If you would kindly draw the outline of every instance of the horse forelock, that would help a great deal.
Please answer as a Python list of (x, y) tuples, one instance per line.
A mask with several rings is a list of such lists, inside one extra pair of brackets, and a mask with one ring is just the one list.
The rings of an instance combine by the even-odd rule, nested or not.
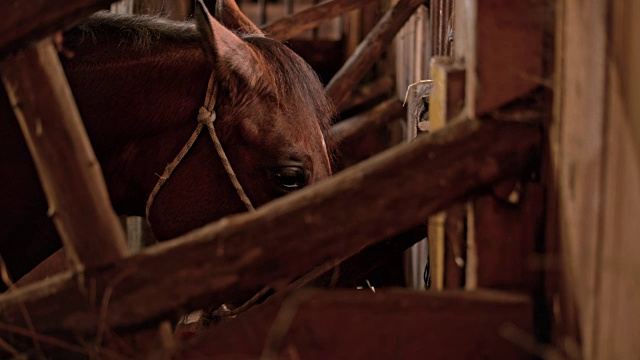
[(192, 21), (173, 21), (157, 15), (144, 15), (116, 14), (105, 11), (100, 11), (93, 14), (82, 23), (65, 33), (78, 43), (89, 40), (97, 43), (97, 37), (103, 35), (117, 38), (121, 45), (131, 45), (144, 51), (160, 41), (169, 41), (179, 43), (195, 43), (200, 41), (201, 37)]

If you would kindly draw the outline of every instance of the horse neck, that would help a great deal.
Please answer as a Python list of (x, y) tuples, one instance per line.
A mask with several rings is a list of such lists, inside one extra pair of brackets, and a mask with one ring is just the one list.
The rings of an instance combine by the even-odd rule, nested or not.
[[(88, 54), (76, 53), (76, 58), (65, 62), (65, 69), (88, 132), (102, 168), (115, 210), (120, 214), (143, 215), (147, 197), (165, 166), (177, 153), (195, 127), (198, 108), (203, 102), (210, 70), (198, 45), (163, 44), (148, 51), (132, 51), (125, 48), (113, 48), (108, 45), (98, 49), (83, 50)], [(92, 60), (85, 63), (82, 58)]]

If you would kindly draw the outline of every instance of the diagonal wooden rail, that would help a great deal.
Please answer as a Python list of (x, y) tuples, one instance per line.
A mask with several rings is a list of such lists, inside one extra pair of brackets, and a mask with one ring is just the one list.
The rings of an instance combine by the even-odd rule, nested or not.
[(346, 100), (348, 95), (387, 48), (398, 32), (415, 11), (425, 0), (400, 0), (395, 6), (386, 12), (376, 25), (362, 41), (358, 46), (354, 52), (326, 86), (326, 92), (335, 104), (336, 108), (340, 108)]
[(49, 207), (49, 215), (53, 221), (63, 243), (67, 259), (73, 269), (90, 268), (113, 262), (127, 255), (128, 251), (124, 232), (112, 208), (103, 175), (86, 132), (52, 40), (49, 38), (38, 42), (0, 63), (0, 75), (36, 166)]
[[(80, 274), (64, 273), (46, 283), (33, 284), (13, 293), (0, 296), (3, 322), (21, 323), (20, 303), (27, 307), (38, 331), (59, 329), (92, 333), (99, 325), (135, 329), (136, 325), (149, 324), (177, 308), (186, 310), (205, 307), (215, 302), (241, 303), (247, 292), (270, 284), (276, 289), (285, 287), (294, 279), (324, 264), (340, 262), (368, 246), (422, 222), (424, 218), (447, 205), (503, 178), (523, 171), (536, 156), (541, 139), (540, 126), (520, 123), (470, 120), (455, 123), (440, 131), (387, 151), (340, 173), (331, 179), (263, 206), (255, 212), (229, 217), (168, 242), (154, 246), (110, 266)], [(411, 191), (406, 191), (407, 184), (413, 184)]]
[(312, 29), (329, 21), (338, 16), (348, 12), (362, 7), (373, 0), (328, 0), (292, 15), (283, 18), (263, 26), (262, 30), (271, 38), (282, 41), (288, 40), (305, 31)]

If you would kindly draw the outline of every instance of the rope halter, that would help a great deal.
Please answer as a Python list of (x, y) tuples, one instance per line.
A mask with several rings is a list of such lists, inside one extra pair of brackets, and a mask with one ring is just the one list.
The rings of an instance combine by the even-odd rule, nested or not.
[(150, 210), (156, 197), (160, 190), (189, 151), (202, 131), (203, 127), (207, 127), (210, 137), (214, 144), (217, 153), (234, 188), (240, 199), (249, 211), (256, 211), (237, 178), (222, 146), (215, 130), (214, 123), (216, 119), (215, 107), (217, 92), (213, 72), (209, 79), (204, 105), (199, 110), (197, 118), (198, 124), (196, 128), (186, 143), (172, 162), (167, 165), (162, 176), (160, 176), (147, 201), (146, 206), (146, 214), (147, 222), (149, 222)]

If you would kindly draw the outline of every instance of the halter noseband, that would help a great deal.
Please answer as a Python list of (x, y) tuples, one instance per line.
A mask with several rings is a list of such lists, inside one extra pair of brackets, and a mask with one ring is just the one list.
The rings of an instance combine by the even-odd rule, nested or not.
[(172, 162), (167, 165), (162, 176), (160, 176), (146, 203), (146, 218), (149, 223), (150, 210), (154, 200), (163, 185), (169, 178), (173, 172), (183, 159), (196, 141), (202, 130), (206, 126), (213, 142), (217, 153), (231, 182), (235, 189), (240, 199), (249, 211), (254, 211), (254, 208), (238, 180), (224, 151), (217, 135), (213, 124), (216, 119), (215, 107), (217, 92), (217, 86), (215, 85), (214, 74), (212, 73), (209, 80), (204, 104), (200, 109), (197, 117), (198, 125), (184, 146)]

